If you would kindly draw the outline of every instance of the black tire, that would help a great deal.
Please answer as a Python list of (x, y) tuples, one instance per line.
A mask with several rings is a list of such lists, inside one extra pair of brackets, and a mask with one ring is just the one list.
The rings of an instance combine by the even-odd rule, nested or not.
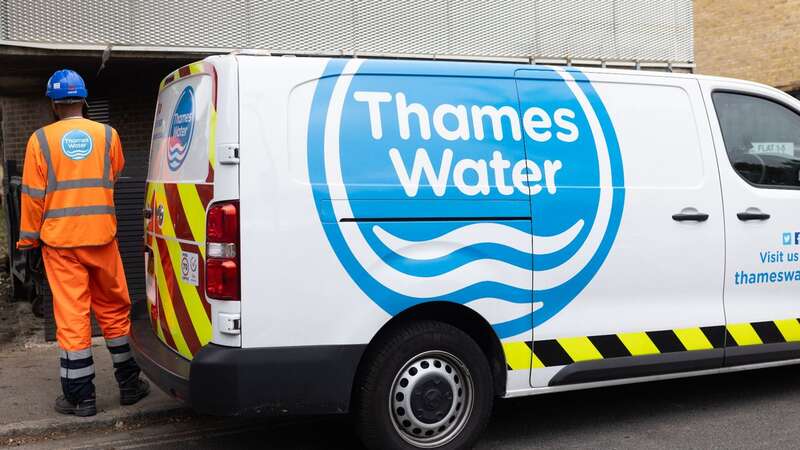
[[(402, 449), (433, 448), (449, 450), (471, 448), (487, 424), (491, 414), (494, 397), (492, 376), (488, 361), (478, 344), (468, 335), (459, 329), (445, 323), (428, 320), (410, 323), (398, 329), (376, 344), (367, 356), (357, 378), (353, 404), (355, 429), (368, 449)], [(399, 400), (407, 400), (410, 411), (401, 416), (405, 410)], [(413, 380), (409, 383), (402, 385), (403, 378)], [(401, 389), (407, 389), (406, 396), (402, 395)], [(432, 432), (431, 437), (424, 437), (427, 432)], [(472, 399), (466, 398), (471, 389)], [(433, 439), (426, 443), (421, 439)]]

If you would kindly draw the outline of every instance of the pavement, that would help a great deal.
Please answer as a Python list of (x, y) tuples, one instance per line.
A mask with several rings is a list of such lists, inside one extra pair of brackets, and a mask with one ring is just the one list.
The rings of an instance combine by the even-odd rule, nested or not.
[[(595, 449), (655, 450), (670, 449), (795, 449), (800, 441), (800, 366), (791, 366), (763, 370), (595, 389), (497, 401), (489, 426), (474, 450)], [(34, 450), (60, 450), (66, 448), (77, 450), (103, 449), (128, 450), (134, 449), (165, 450), (188, 448), (202, 450), (235, 449), (311, 450), (332, 449), (362, 449), (346, 416), (252, 420), (239, 418), (218, 419), (202, 416), (189, 416), (184, 420), (175, 421), (159, 419), (145, 426), (103, 429), (92, 432), (73, 433), (62, 437), (25, 442), (24, 448)]]
[(36, 339), (12, 348), (5, 348), (0, 354), (0, 446), (18, 441), (55, 434), (107, 427), (116, 427), (141, 421), (175, 416), (188, 413), (183, 405), (165, 394), (151, 383), (151, 394), (135, 405), (122, 407), (119, 403), (119, 397), (110, 356), (102, 338), (94, 338), (92, 348), (96, 371), (95, 379), (98, 415), (87, 418), (61, 415), (53, 410), (54, 399), (61, 393), (59, 374), (58, 346), (54, 343), (43, 343)]

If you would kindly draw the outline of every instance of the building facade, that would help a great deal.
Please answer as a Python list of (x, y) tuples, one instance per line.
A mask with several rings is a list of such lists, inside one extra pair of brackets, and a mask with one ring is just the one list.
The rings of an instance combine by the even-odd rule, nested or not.
[(800, 91), (800, 41), (797, 37), (797, 31), (800, 26), (800, 0), (795, 0), (694, 0), (696, 73), (746, 79), (767, 84), (797, 95)]

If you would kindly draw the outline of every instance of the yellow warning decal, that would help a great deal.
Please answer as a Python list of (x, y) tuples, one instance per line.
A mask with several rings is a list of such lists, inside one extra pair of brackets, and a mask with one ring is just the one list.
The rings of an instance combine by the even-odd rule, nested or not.
[(701, 327), (693, 327), (668, 330), (633, 332), (591, 336), (570, 337), (532, 341), (502, 342), (508, 370), (527, 370), (531, 368), (562, 366), (578, 362), (613, 358), (651, 355), (665, 353), (706, 350), (718, 348), (789, 342), (800, 342), (800, 321), (796, 319), (784, 319), (780, 320)]

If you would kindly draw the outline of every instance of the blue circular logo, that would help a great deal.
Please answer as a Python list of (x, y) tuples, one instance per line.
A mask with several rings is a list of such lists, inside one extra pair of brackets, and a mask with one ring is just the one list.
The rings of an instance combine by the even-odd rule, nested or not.
[(485, 315), (501, 338), (523, 333), (555, 316), (589, 284), (611, 249), (622, 215), (625, 189), (622, 162), (614, 128), (602, 102), (587, 78), (579, 70), (507, 65), (347, 60), (332, 60), (317, 84), (309, 121), (308, 148), (309, 175), (317, 210), (328, 240), (349, 275), (373, 302), (392, 315), (423, 302), (442, 301), (462, 303)]
[(80, 129), (73, 129), (63, 135), (61, 141), (61, 148), (64, 155), (73, 160), (79, 161), (85, 159), (91, 154), (93, 147), (93, 141), (91, 136), (86, 132)]
[(167, 152), (168, 166), (171, 171), (177, 171), (182, 165), (188, 154), (193, 133), (194, 123), (194, 92), (192, 86), (187, 86), (182, 92), (176, 104), (175, 109), (172, 115), (167, 142), (168, 147)]

